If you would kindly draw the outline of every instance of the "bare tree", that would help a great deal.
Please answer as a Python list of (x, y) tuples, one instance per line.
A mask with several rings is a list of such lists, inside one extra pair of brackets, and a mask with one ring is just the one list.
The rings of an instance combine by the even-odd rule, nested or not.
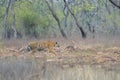
[(83, 38), (86, 38), (86, 34), (83, 29), (80, 25), (75, 15), (69, 7), (69, 6), (66, 0), (63, 0), (65, 4), (65, 9), (66, 7), (74, 19), (77, 26), (81, 32)]
[[(44, 1), (46, 2), (48, 7), (51, 12), (52, 15), (57, 22), (59, 28), (61, 33), (64, 38), (68, 38), (67, 37), (62, 27), (59, 19), (54, 9), (53, 2), (53, 0), (50, 0), (50, 3), (46, 0)], [(49, 4), (51, 3), (51, 5)]]

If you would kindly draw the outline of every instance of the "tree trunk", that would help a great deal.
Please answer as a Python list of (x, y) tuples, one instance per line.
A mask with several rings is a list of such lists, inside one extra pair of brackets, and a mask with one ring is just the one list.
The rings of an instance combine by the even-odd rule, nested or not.
[(14, 9), (15, 0), (12, 0), (12, 1), (11, 5), (12, 3), (11, 7), (13, 19), (13, 26), (12, 27), (14, 31), (13, 37), (16, 39), (17, 38), (17, 34), (16, 25), (16, 18), (15, 14)]
[(67, 10), (64, 6), (63, 12), (65, 17), (65, 22), (64, 23), (65, 27), (69, 26), (67, 24), (69, 14), (68, 9)]
[(63, 0), (65, 4), (65, 5), (70, 13), (74, 19), (77, 26), (81, 32), (82, 36), (82, 38), (86, 38), (86, 34), (83, 29), (79, 24), (77, 19), (73, 12), (71, 11), (66, 1), (67, 0)]
[(52, 5), (52, 8), (50, 5), (48, 1), (46, 0), (45, 0), (47, 4), (50, 11), (51, 11), (52, 15), (57, 22), (59, 28), (61, 33), (64, 38), (68, 38), (67, 37), (63, 29), (62, 28), (61, 23), (60, 25), (60, 21), (57, 15), (54, 10), (53, 5), (53, 4), (52, 0), (50, 0)]
[(3, 35), (3, 39), (8, 39), (8, 34), (9, 36), (8, 31), (8, 16), (10, 7), (11, 1), (12, 0), (8, 0), (8, 2), (5, 15), (4, 22)]

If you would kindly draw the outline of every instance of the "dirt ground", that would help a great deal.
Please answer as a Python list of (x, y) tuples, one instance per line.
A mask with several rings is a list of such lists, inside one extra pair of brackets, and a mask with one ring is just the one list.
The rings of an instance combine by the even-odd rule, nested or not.
[(54, 54), (42, 51), (38, 52), (40, 51), (31, 54), (30, 52), (17, 52), (20, 48), (24, 48), (30, 41), (36, 41), (34, 40), (16, 40), (2, 41), (0, 44), (0, 59), (5, 58), (13, 57), (17, 59), (21, 58), (25, 59), (29, 58), (33, 59), (42, 59), (48, 62), (59, 62), (63, 64), (69, 64), (67, 65), (72, 66), (78, 64), (84, 64), (97, 65), (95, 64), (104, 65), (116, 65), (120, 64), (120, 44), (119, 40), (115, 39), (112, 39), (108, 41), (107, 40), (89, 39), (76, 39), (72, 40), (58, 39), (51, 39), (49, 40), (54, 40), (58, 42), (60, 45), (60, 47), (55, 49), (57, 50), (56, 51), (57, 55), (54, 55)]

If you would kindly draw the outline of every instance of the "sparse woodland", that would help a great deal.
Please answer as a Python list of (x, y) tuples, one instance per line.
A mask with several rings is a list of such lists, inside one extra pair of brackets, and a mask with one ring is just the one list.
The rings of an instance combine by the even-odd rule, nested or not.
[(28, 38), (35, 38), (42, 39), (40, 38), (59, 37), (70, 38), (76, 36), (80, 38), (94, 38), (100, 35), (101, 36), (105, 37), (107, 36), (111, 37), (114, 36), (119, 37), (120, 31), (120, 1), (118, 0), (71, 0), (0, 0), (0, 38), (3, 39), (10, 39), (17, 38), (21, 39)]

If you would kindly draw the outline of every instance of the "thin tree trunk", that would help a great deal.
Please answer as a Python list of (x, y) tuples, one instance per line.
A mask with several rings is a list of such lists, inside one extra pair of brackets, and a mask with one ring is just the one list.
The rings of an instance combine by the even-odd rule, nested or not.
[(69, 14), (68, 10), (64, 7), (63, 13), (64, 13), (65, 18), (65, 22), (64, 23), (65, 27), (69, 26), (67, 24)]
[(3, 39), (7, 39), (8, 37), (8, 16), (10, 7), (11, 1), (12, 0), (8, 0), (8, 2), (5, 15), (4, 22), (3, 37)]
[(17, 38), (17, 34), (16, 25), (16, 18), (14, 8), (15, 0), (12, 0), (11, 10), (12, 10), (13, 22), (13, 27), (12, 27), (14, 31), (14, 35), (13, 33), (15, 40)]
[(82, 38), (86, 38), (86, 34), (83, 29), (79, 24), (77, 19), (73, 12), (71, 11), (66, 1), (67, 0), (63, 0), (65, 4), (65, 5), (70, 13), (74, 19), (77, 26), (81, 32), (82, 36)]
[(67, 37), (63, 29), (62, 28), (61, 23), (60, 25), (60, 21), (53, 8), (53, 4), (52, 0), (51, 0), (52, 6), (52, 8), (50, 5), (48, 1), (46, 0), (45, 0), (47, 4), (50, 11), (51, 11), (52, 15), (57, 22), (59, 28), (61, 33), (64, 38), (68, 38)]

